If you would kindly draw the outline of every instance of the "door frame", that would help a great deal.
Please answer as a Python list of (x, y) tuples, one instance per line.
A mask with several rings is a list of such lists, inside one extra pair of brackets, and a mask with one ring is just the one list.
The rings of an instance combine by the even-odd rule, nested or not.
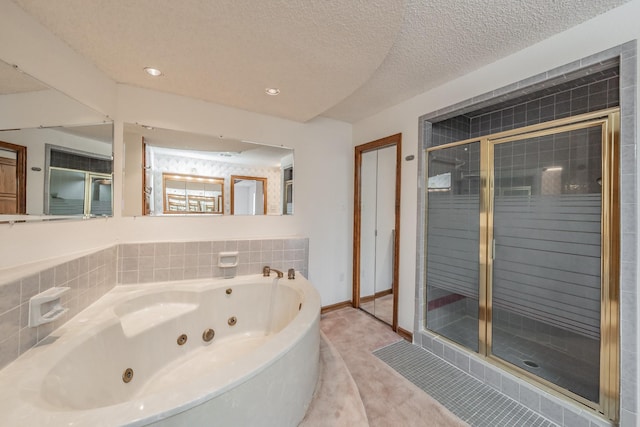
[(395, 210), (395, 227), (393, 261), (393, 282), (392, 286), (393, 298), (393, 314), (392, 329), (397, 332), (398, 328), (398, 302), (399, 280), (399, 254), (400, 232), (400, 212), (401, 190), (401, 145), (402, 133), (393, 135), (360, 145), (355, 147), (354, 188), (353, 260), (353, 272), (352, 305), (355, 309), (360, 307), (360, 267), (361, 263), (360, 254), (361, 212), (360, 204), (361, 202), (361, 177), (362, 155), (365, 153), (392, 146), (396, 146), (396, 165), (395, 200), (394, 204)]
[(16, 152), (16, 165), (17, 171), (16, 170), (17, 185), (17, 214), (26, 214), (26, 184), (27, 174), (26, 170), (27, 166), (27, 147), (6, 142), (0, 141), (0, 148)]

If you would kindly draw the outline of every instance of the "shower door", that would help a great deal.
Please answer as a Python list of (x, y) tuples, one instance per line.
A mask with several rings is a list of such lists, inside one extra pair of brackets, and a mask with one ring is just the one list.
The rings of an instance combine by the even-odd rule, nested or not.
[(609, 284), (603, 272), (612, 255), (608, 240), (612, 231), (610, 219), (602, 217), (615, 211), (612, 200), (615, 176), (611, 172), (607, 120), (596, 120), (490, 141), (489, 149), (493, 180), (490, 222), (491, 240), (491, 323), (489, 331), (492, 355), (547, 382), (550, 386), (569, 391), (575, 399), (600, 408), (608, 393), (609, 386), (600, 382), (610, 380), (601, 370), (602, 336), (601, 330), (610, 326), (601, 307), (608, 306)]

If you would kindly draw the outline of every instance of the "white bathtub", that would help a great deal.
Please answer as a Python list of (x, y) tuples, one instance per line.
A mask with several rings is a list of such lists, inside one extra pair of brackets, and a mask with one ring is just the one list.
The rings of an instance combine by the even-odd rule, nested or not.
[[(56, 331), (41, 345), (30, 350), (0, 372), (0, 426), (112, 426), (127, 425), (198, 426), (296, 426), (302, 419), (313, 394), (318, 375), (320, 298), (308, 281), (298, 274), (295, 280), (279, 279), (272, 320), (268, 319), (273, 277), (244, 276), (229, 280), (215, 279), (126, 286), (118, 286)], [(216, 332), (211, 342), (204, 342), (203, 333), (209, 327)], [(134, 371), (128, 384), (124, 381), (127, 368)], [(182, 346), (177, 343), (182, 333), (188, 337)]]

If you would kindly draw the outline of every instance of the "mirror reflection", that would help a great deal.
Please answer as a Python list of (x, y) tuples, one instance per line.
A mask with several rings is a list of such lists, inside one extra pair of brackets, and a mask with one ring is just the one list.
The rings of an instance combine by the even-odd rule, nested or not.
[(264, 215), (267, 210), (267, 178), (242, 176), (231, 176), (231, 214), (236, 215)]
[(12, 66), (0, 61), (0, 222), (7, 221), (71, 217), (112, 216), (112, 154), (113, 126), (100, 114), (59, 92), (50, 88)]
[(223, 205), (223, 187), (224, 179), (190, 175), (171, 174), (163, 173), (164, 211), (165, 214), (186, 213), (192, 214), (199, 213), (221, 214)]
[(397, 269), (395, 261), (397, 254), (395, 245), (396, 239), (396, 208), (397, 200), (396, 185), (398, 172), (397, 167), (398, 149), (396, 145), (389, 145), (360, 153), (360, 214), (358, 219), (360, 223), (359, 232), (360, 260), (371, 260), (371, 262), (359, 262), (360, 297), (359, 295), (360, 308), (389, 325), (393, 325), (394, 313), (394, 280)]
[[(188, 215), (280, 215), (293, 213), (293, 150), (285, 147), (271, 146), (219, 136), (211, 136), (134, 124), (124, 123), (124, 199), (123, 216), (151, 215), (156, 216), (181, 214)], [(166, 176), (192, 177), (192, 183), (198, 179), (209, 180), (218, 187), (186, 188), (179, 180), (168, 187), (186, 197), (183, 204), (180, 197), (173, 197), (168, 206)], [(193, 194), (191, 208), (187, 201), (187, 194), (190, 190)], [(197, 197), (209, 197), (205, 200), (195, 199), (197, 191)], [(238, 206), (234, 203), (238, 193)], [(235, 178), (238, 185), (233, 185)]]

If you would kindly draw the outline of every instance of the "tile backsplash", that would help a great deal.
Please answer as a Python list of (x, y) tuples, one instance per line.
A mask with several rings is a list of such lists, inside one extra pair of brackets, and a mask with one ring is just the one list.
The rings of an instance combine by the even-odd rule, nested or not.
[[(24, 276), (5, 283), (0, 283), (0, 369), (47, 337), (50, 333), (108, 292), (117, 284), (129, 284), (218, 277), (223, 277), (225, 272), (217, 266), (219, 252), (239, 251), (239, 263), (232, 273), (236, 275), (259, 274), (265, 264), (285, 271), (292, 267), (307, 277), (309, 238), (282, 238), (275, 239), (137, 243), (116, 245)], [(33, 328), (28, 327), (29, 298), (54, 286), (69, 287), (70, 291), (63, 295), (61, 303), (70, 310), (56, 321)]]
[[(28, 275), (5, 284), (0, 284), (0, 369), (45, 338), (53, 331), (99, 298), (116, 285), (117, 246), (113, 246)], [(54, 286), (71, 288), (68, 292), (61, 297), (62, 306), (69, 308), (69, 311), (56, 321), (33, 328), (28, 327), (29, 301), (31, 297)]]
[(129, 284), (216, 277), (224, 277), (225, 273), (218, 265), (218, 256), (219, 252), (239, 251), (239, 264), (231, 273), (237, 275), (258, 274), (262, 272), (262, 267), (266, 265), (285, 271), (292, 267), (307, 277), (308, 255), (308, 238), (293, 238), (287, 239), (238, 240), (189, 242), (163, 242), (120, 245), (118, 261), (118, 283)]

